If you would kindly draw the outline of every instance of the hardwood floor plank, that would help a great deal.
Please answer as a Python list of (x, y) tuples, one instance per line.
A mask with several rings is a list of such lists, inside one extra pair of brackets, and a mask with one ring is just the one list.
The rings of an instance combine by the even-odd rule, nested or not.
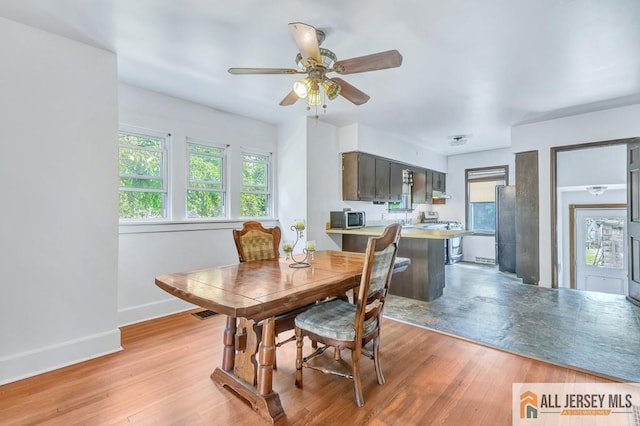
[[(223, 315), (200, 320), (188, 312), (122, 328), (123, 351), (0, 387), (0, 424), (5, 425), (167, 425), (240, 425), (255, 426), (267, 423), (242, 400), (214, 383), (209, 376), (222, 359)], [(308, 370), (304, 370), (303, 389), (294, 387), (295, 365), (295, 344), (287, 344), (277, 350), (278, 368), (274, 375), (274, 387), (279, 393), (287, 415), (278, 425), (339, 424), (388, 425), (403, 424), (432, 424), (455, 425), (464, 424), (495, 425), (511, 423), (511, 383), (516, 382), (608, 382), (589, 374), (525, 358), (386, 319), (382, 329), (381, 360), (386, 383), (378, 386), (372, 361), (362, 358), (362, 379), (365, 407), (355, 407), (352, 380)], [(310, 352), (308, 341), (304, 353)], [(348, 351), (342, 356), (349, 361)]]

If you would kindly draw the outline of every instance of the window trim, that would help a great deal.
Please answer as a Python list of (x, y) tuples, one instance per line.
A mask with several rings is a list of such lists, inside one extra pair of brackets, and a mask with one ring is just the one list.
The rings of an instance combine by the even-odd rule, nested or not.
[[(225, 220), (229, 219), (230, 206), (228, 170), (230, 144), (218, 144), (202, 139), (195, 138), (187, 136), (185, 139), (185, 175), (184, 210), (185, 220), (190, 221), (206, 221)], [(223, 152), (222, 157), (222, 168), (221, 173), (222, 189), (196, 188), (191, 186), (191, 174), (190, 165), (191, 151), (189, 146), (196, 145), (209, 148), (221, 149)], [(194, 217), (192, 218), (188, 216), (188, 204), (187, 197), (190, 190), (222, 193), (223, 209), (223, 216)]]
[(492, 181), (496, 180), (497, 174), (474, 178), (469, 179), (469, 175), (475, 173), (488, 172), (492, 170), (504, 170), (504, 182), (507, 187), (509, 184), (509, 165), (498, 165), (496, 166), (492, 166), (476, 168), (465, 169), (465, 225), (466, 229), (473, 231), (473, 235), (484, 236), (495, 236), (495, 232), (480, 232), (474, 231), (470, 225), (469, 196), (469, 181), (474, 181), (478, 182), (487, 181)]
[[(127, 125), (120, 125), (118, 129), (118, 153), (120, 153), (120, 148), (124, 148), (161, 153), (162, 163), (161, 171), (162, 187), (158, 189), (150, 188), (141, 188), (137, 189), (121, 188), (118, 183), (118, 195), (121, 191), (132, 192), (157, 192), (162, 194), (163, 200), (163, 213), (161, 217), (147, 218), (123, 218), (118, 215), (120, 223), (128, 223), (138, 222), (143, 223), (160, 222), (164, 222), (170, 219), (171, 204), (169, 168), (170, 155), (169, 150), (171, 133), (155, 130), (135, 127)], [(131, 147), (121, 144), (119, 138), (120, 134), (126, 134), (135, 136), (157, 138), (161, 140), (161, 149), (145, 147)], [(133, 177), (133, 176), (120, 174), (120, 163), (118, 160), (118, 180), (122, 177)]]

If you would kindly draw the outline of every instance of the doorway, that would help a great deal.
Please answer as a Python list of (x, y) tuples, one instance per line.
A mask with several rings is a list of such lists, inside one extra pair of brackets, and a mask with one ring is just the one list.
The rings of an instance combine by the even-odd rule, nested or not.
[(570, 205), (571, 246), (571, 287), (582, 290), (624, 295), (628, 294), (626, 227), (626, 205)]
[[(565, 222), (561, 217), (568, 214), (562, 203), (560, 188), (565, 187), (579, 187), (585, 190), (585, 186), (615, 183), (619, 180), (612, 181), (604, 178), (600, 178), (599, 174), (607, 169), (618, 170), (625, 175), (619, 179), (626, 186), (626, 146), (633, 138), (621, 139), (555, 147), (550, 148), (551, 176), (551, 227), (551, 288), (559, 288), (560, 274), (567, 274), (566, 269), (561, 268), (562, 259), (566, 257), (567, 263), (571, 264), (565, 244), (563, 248), (563, 231), (567, 226), (568, 218)], [(623, 152), (616, 156), (621, 161), (621, 165), (614, 167), (604, 159), (609, 157), (599, 157), (597, 166), (587, 165), (581, 159), (581, 155), (595, 148), (610, 148), (614, 150), (619, 149)], [(580, 182), (571, 182), (572, 175), (581, 178)], [(588, 173), (573, 173), (577, 170), (588, 170)], [(608, 200), (605, 202), (622, 202), (620, 201)], [(563, 179), (562, 174), (568, 174)], [(569, 244), (573, 241), (569, 238)]]

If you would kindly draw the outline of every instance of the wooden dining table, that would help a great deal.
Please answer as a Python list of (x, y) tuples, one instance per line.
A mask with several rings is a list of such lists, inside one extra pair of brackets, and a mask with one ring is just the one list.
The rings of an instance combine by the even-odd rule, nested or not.
[[(223, 353), (222, 366), (215, 369), (211, 376), (216, 383), (229, 388), (249, 402), (255, 411), (273, 423), (285, 415), (278, 393), (273, 390), (272, 384), (275, 355), (275, 316), (326, 298), (342, 294), (359, 285), (364, 263), (364, 253), (334, 251), (315, 252), (308, 268), (293, 268), (289, 266), (292, 261), (287, 259), (256, 261), (163, 275), (155, 279), (156, 285), (180, 299), (227, 316), (223, 339)], [(261, 323), (261, 336), (256, 336), (254, 324)]]

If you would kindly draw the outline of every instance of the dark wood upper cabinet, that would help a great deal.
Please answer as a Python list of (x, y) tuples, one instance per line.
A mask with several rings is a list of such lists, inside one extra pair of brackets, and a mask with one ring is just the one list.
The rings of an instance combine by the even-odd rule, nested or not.
[(432, 179), (433, 191), (446, 192), (446, 174), (441, 172), (433, 171), (432, 174)]
[(362, 201), (373, 201), (375, 196), (375, 181), (376, 177), (375, 173), (376, 159), (374, 156), (368, 154), (356, 152), (342, 153), (342, 184), (343, 200)]
[(406, 167), (399, 163), (391, 162), (390, 165), (390, 180), (389, 201), (395, 202), (399, 202), (402, 198), (403, 182), (403, 171)]
[(390, 161), (385, 159), (379, 158), (375, 158), (375, 194), (374, 201), (382, 201), (380, 202), (388, 201), (390, 196)]
[[(423, 169), (424, 170), (413, 170), (412, 202), (418, 204), (423, 204), (427, 202), (427, 177), (427, 171)], [(428, 200), (431, 201), (431, 197), (429, 197)]]
[(439, 172), (408, 165), (373, 155), (360, 152), (348, 152), (342, 154), (342, 186), (343, 200), (352, 201), (400, 202), (402, 198), (403, 184), (403, 170), (407, 169), (413, 172), (412, 202), (417, 204), (428, 203), (432, 202), (433, 191), (445, 192), (445, 184), (446, 174)]

